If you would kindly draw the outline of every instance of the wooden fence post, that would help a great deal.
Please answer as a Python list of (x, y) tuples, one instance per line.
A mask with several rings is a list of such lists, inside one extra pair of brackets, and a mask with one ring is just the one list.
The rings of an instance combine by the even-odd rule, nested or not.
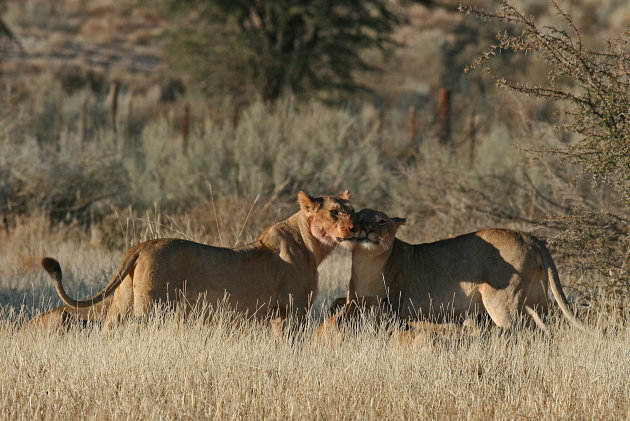
[(6, 103), (8, 104), (9, 114), (13, 116), (15, 104), (11, 83), (10, 85), (9, 83), (6, 89), (6, 98), (7, 96)]
[(60, 143), (61, 129), (63, 122), (63, 99), (62, 94), (59, 94), (57, 98), (56, 109), (55, 119), (54, 134), (54, 138), (56, 146), (59, 151), (60, 146), (59, 141)]
[(382, 137), (384, 129), (385, 119), (385, 112), (382, 106), (379, 108), (378, 119), (378, 128), (377, 132), (379, 137)]
[(239, 104), (235, 104), (233, 108), (232, 119), (232, 132), (234, 138), (235, 136), (236, 129), (238, 126), (240, 109), (240, 105)]
[(132, 135), (133, 115), (133, 100), (131, 96), (130, 97), (128, 103), (127, 111), (127, 115), (126, 134), (127, 140), (130, 144), (131, 137)]
[(451, 140), (450, 115), (450, 102), (451, 90), (443, 88), (440, 90), (439, 101), (439, 137), (441, 146), (446, 146)]
[(476, 138), (477, 128), (476, 119), (476, 115), (473, 113), (470, 118), (469, 138), (470, 140), (469, 163), (469, 168), (472, 169), (474, 163), (476, 144)]
[(82, 101), (81, 111), (80, 130), (80, 142), (82, 145), (85, 141), (86, 136), (87, 114), (87, 97), (84, 97)]
[(411, 148), (415, 144), (416, 134), (416, 108), (413, 104), (409, 109), (409, 142)]
[(190, 108), (189, 103), (185, 103), (184, 107), (182, 123), (182, 145), (184, 150), (187, 149), (189, 133)]
[(28, 121), (32, 123), (34, 119), (35, 106), (35, 102), (32, 94), (29, 96)]
[(238, 165), (236, 161), (236, 130), (238, 126), (240, 109), (240, 104), (235, 104), (233, 108), (232, 121), (232, 134), (233, 142), (230, 154), (230, 159), (232, 167), (233, 174), (237, 195), (240, 195), (241, 190), (240, 186)]
[(118, 92), (119, 88), (117, 82), (112, 82), (110, 85), (110, 93), (111, 97), (110, 108), (110, 124), (115, 132), (117, 131), (116, 122), (117, 105), (118, 99)]

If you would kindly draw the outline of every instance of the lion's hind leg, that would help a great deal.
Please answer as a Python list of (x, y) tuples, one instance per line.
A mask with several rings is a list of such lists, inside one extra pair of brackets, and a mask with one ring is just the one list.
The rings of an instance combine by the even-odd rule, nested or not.
[(128, 275), (118, 287), (114, 293), (113, 300), (108, 310), (104, 326), (106, 328), (112, 327), (118, 325), (124, 319), (130, 315), (133, 305), (133, 288), (131, 275)]
[(499, 327), (505, 329), (512, 329), (517, 322), (516, 311), (517, 305), (512, 305), (513, 298), (504, 289), (496, 289), (485, 283), (480, 289), (482, 298), (482, 302), (485, 309), (494, 323)]
[(516, 293), (509, 293), (505, 290), (497, 290), (489, 287), (482, 290), (482, 300), (486, 310), (495, 324), (501, 328), (510, 330), (522, 326), (523, 321), (533, 321), (535, 326), (539, 327), (547, 336), (551, 336), (549, 330), (540, 317), (536, 309), (529, 305)]

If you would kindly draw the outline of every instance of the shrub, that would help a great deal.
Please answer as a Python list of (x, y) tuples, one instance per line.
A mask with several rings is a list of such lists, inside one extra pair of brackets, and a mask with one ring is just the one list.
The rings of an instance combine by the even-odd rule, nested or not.
[[(552, 243), (574, 257), (573, 268), (582, 271), (595, 270), (604, 277), (607, 291), (614, 294), (627, 290), (630, 285), (630, 263), (628, 251), (630, 247), (630, 121), (627, 113), (630, 108), (630, 52), (630, 30), (617, 38), (608, 40), (603, 51), (589, 49), (583, 43), (580, 32), (569, 15), (553, 2), (561, 22), (554, 26), (539, 26), (532, 17), (527, 16), (505, 1), (495, 13), (465, 9), (481, 18), (514, 25), (520, 30), (515, 34), (501, 33), (497, 35), (498, 42), (472, 64), (472, 69), (484, 66), (484, 70), (502, 87), (512, 91), (559, 103), (563, 107), (564, 119), (558, 122), (557, 128), (573, 135), (574, 141), (554, 147), (547, 147), (532, 151), (561, 157), (563, 162), (572, 164), (580, 170), (572, 181), (576, 185), (581, 177), (590, 179), (592, 188), (601, 190), (606, 203), (602, 208), (599, 203), (585, 202), (548, 215), (548, 221), (559, 228)], [(496, 55), (501, 55), (505, 51), (518, 54), (532, 54), (548, 65), (547, 84), (531, 84), (502, 76), (491, 60)]]

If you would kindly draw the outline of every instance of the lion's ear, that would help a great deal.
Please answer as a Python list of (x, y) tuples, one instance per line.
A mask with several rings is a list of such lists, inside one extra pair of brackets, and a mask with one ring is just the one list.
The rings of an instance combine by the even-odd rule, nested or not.
[(393, 217), (392, 220), (397, 228), (405, 224), (406, 222), (406, 218)]
[(351, 196), (349, 192), (349, 190), (345, 190), (339, 197), (344, 200), (348, 200), (347, 201), (351, 200)]
[(320, 206), (320, 198), (314, 198), (308, 194), (302, 191), (298, 192), (298, 202), (300, 206), (301, 210), (309, 213), (317, 210)]

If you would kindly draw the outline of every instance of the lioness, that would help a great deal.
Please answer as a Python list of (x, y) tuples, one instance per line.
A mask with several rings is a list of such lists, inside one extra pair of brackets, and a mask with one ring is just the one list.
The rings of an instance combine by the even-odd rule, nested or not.
[(68, 307), (64, 305), (40, 314), (32, 318), (24, 328), (28, 330), (45, 329), (60, 329), (64, 330), (70, 328), (71, 325), (76, 322), (85, 327), (88, 321), (94, 318), (77, 310)]
[(67, 330), (73, 325), (87, 327), (90, 321), (95, 321), (101, 319), (109, 307), (113, 297), (110, 295), (109, 297), (97, 304), (89, 308), (83, 308), (79, 309), (63, 305), (43, 313), (41, 313), (32, 318), (25, 326), (25, 330), (54, 329)]
[(562, 289), (554, 262), (545, 244), (530, 234), (506, 229), (487, 229), (432, 243), (422, 244), (409, 244), (395, 237), (398, 228), (406, 222), (404, 218), (389, 218), (385, 213), (365, 208), (356, 215), (355, 239), (353, 243), (352, 268), (347, 300), (375, 296), (386, 299), (398, 315), (404, 320), (423, 319), (443, 321), (449, 318), (460, 319), (468, 313), (487, 312), (495, 324), (503, 328), (512, 328), (517, 322), (521, 313), (527, 314), (548, 335), (548, 329), (538, 315), (548, 310), (547, 289), (548, 284), (560, 308), (572, 324), (584, 331), (591, 333), (572, 313)]
[(105, 326), (116, 323), (129, 314), (138, 317), (146, 315), (153, 304), (159, 301), (171, 303), (180, 302), (190, 305), (200, 302), (214, 304), (228, 295), (229, 304), (238, 310), (264, 319), (270, 312), (278, 312), (280, 317), (285, 317), (288, 310), (302, 320), (317, 292), (318, 276), (317, 267), (340, 241), (345, 243), (353, 234), (353, 212), (348, 191), (338, 196), (312, 197), (303, 191), (298, 194), (299, 211), (287, 219), (271, 226), (255, 242), (237, 249), (215, 247), (178, 239), (156, 239), (136, 245), (127, 252), (119, 268), (107, 286), (92, 298), (81, 300), (71, 299), (63, 289), (61, 267), (55, 259), (44, 258), (42, 264), (53, 280), (58, 293), (67, 306), (76, 309), (92, 308), (114, 294), (106, 310)]

